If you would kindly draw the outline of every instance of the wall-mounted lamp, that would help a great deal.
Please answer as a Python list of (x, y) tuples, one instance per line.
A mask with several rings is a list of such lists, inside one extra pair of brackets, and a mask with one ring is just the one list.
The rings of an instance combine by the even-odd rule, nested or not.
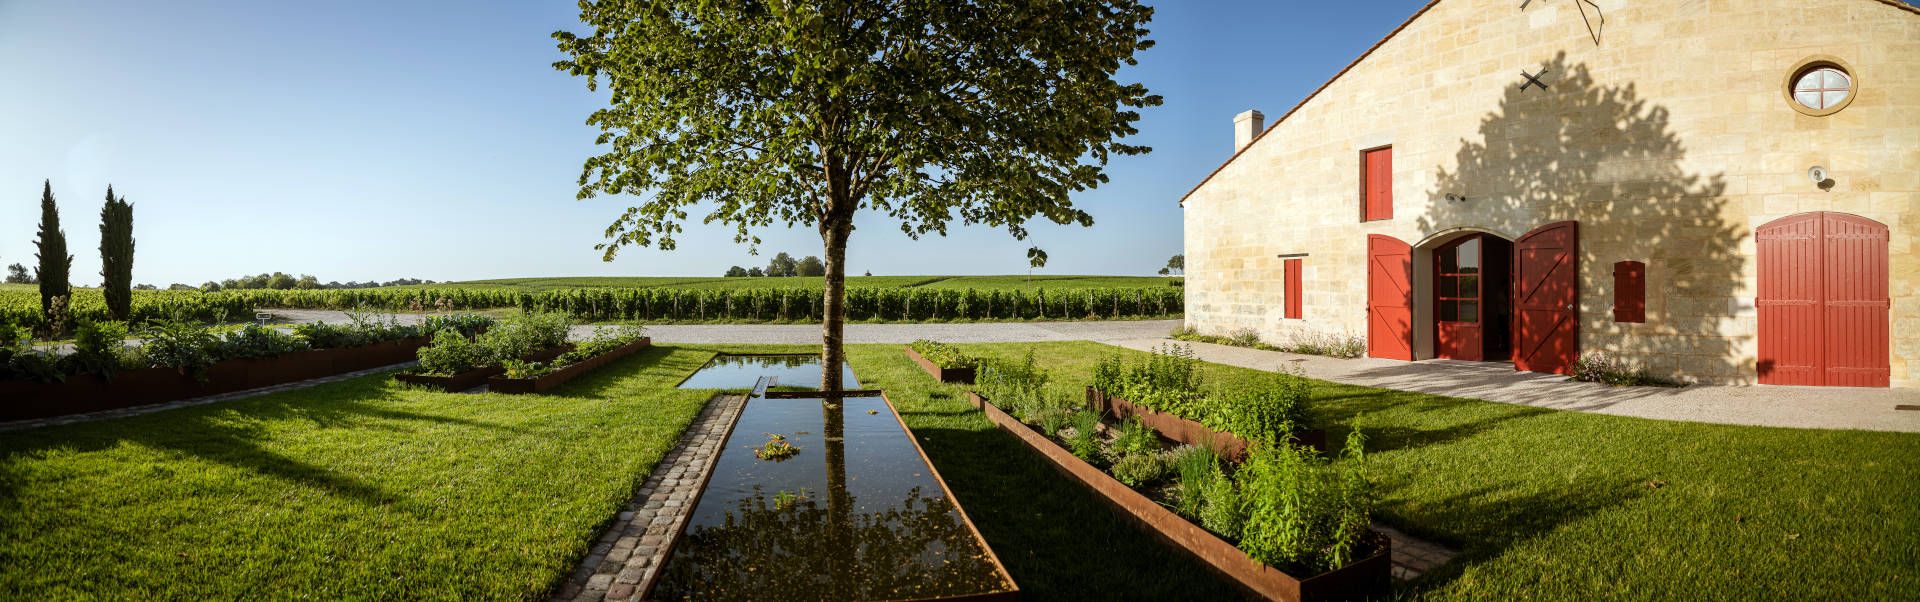
[(1828, 171), (1825, 167), (1818, 165), (1814, 165), (1808, 171), (1808, 176), (1822, 191), (1828, 191), (1832, 189), (1836, 183), (1830, 176)]

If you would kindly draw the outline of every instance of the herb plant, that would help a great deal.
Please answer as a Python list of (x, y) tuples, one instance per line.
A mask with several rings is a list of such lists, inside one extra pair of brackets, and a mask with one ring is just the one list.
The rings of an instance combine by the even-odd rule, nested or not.
[(973, 367), (978, 364), (979, 360), (963, 352), (957, 347), (944, 343), (924, 339), (917, 340), (910, 344), (910, 348), (935, 365), (944, 369), (966, 368)]

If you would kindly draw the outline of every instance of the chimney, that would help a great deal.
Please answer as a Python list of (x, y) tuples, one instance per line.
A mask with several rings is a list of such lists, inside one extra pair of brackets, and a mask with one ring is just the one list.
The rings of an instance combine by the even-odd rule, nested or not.
[(1264, 116), (1259, 110), (1249, 110), (1239, 114), (1234, 118), (1235, 148), (1236, 153), (1245, 148), (1264, 128)]

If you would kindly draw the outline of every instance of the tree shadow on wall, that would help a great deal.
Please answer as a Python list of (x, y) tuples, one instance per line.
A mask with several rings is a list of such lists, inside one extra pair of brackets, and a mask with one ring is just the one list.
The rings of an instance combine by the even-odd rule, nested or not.
[[(1629, 354), (1656, 376), (1752, 373), (1752, 364), (1737, 340), (1721, 336), (1720, 324), (1736, 315), (1732, 300), (1741, 290), (1746, 258), (1740, 247), (1749, 234), (1743, 216), (1729, 214), (1725, 176), (1688, 173), (1683, 166), (1688, 149), (1670, 127), (1670, 110), (1641, 98), (1634, 85), (1601, 86), (1585, 64), (1568, 65), (1564, 52), (1545, 64), (1547, 88), (1508, 86), (1498, 108), (1482, 118), (1478, 142), (1462, 139), (1455, 170), (1439, 169), (1430, 209), (1416, 221), (1423, 235), (1463, 226), (1483, 226), (1518, 236), (1538, 226), (1567, 219), (1580, 221), (1581, 352), (1605, 351)], [(1626, 259), (1647, 263), (1647, 323), (1618, 325), (1613, 319), (1613, 264)], [(1464, 195), (1466, 200), (1448, 200), (1446, 195)]]

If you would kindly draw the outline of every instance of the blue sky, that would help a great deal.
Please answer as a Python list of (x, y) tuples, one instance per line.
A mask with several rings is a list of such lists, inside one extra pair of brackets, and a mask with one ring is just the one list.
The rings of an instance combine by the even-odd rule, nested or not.
[[(0, 263), (31, 264), (41, 180), (52, 178), (80, 285), (98, 283), (98, 210), (109, 182), (136, 204), (136, 282), (193, 283), (269, 271), (315, 274), (324, 281), (419, 277), (439, 280), (561, 275), (718, 275), (729, 265), (763, 265), (775, 250), (818, 255), (821, 242), (811, 229), (765, 231), (762, 255), (753, 257), (723, 229), (690, 224), (678, 250), (629, 249), (607, 264), (592, 247), (629, 198), (574, 200), (575, 180), (595, 134), (581, 122), (597, 101), (580, 82), (549, 67), (558, 57), (548, 34), (578, 26), (573, 2), (281, 2), (0, 0), (0, 199)], [(1364, 9), (1342, 2), (1187, 0), (1160, 3), (1152, 30), (1158, 45), (1123, 75), (1166, 97), (1164, 106), (1148, 110), (1133, 141), (1155, 147), (1153, 154), (1114, 161), (1109, 184), (1075, 199), (1097, 219), (1093, 228), (1036, 225), (1032, 242), (1049, 251), (1051, 274), (1151, 274), (1182, 247), (1178, 197), (1231, 153), (1231, 116), (1258, 107), (1274, 119), (1419, 8), (1420, 0), (1369, 0)], [(1026, 272), (1025, 244), (989, 227), (954, 228), (947, 237), (911, 241), (884, 219), (866, 216), (849, 245), (850, 274), (1005, 274)]]

